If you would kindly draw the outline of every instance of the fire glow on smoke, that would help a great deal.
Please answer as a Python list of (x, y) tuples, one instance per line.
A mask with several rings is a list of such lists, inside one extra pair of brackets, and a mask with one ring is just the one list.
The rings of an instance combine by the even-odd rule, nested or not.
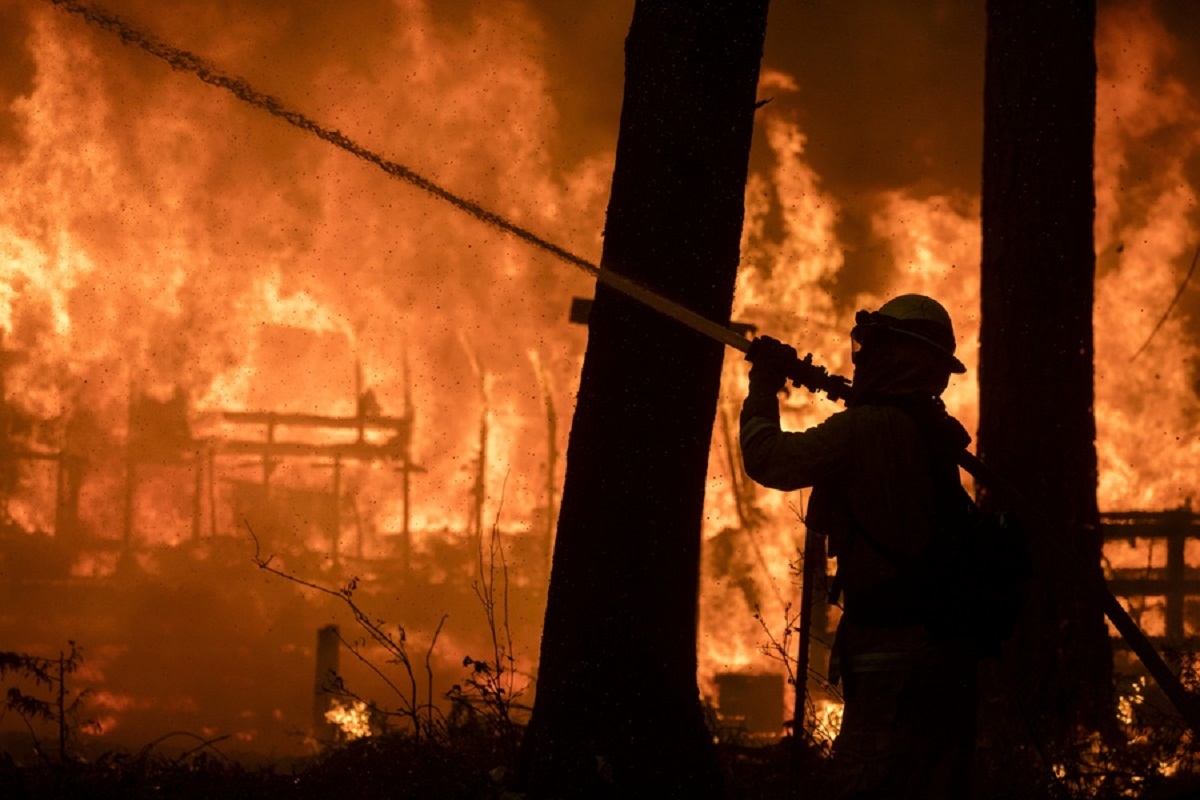
[[(402, 507), (400, 475), (384, 463), (347, 467), (334, 548), (368, 558), (390, 556), (407, 512), (415, 555), (434, 565), (447, 542), (464, 546), (479, 518), (514, 535), (536, 535), (552, 516), (586, 331), (565, 321), (571, 298), (592, 293), (587, 277), (142, 54), (41, 3), (2, 4), (16, 58), (5, 77), (0, 136), (0, 330), (9, 359), (3, 385), (25, 447), (48, 452), (63, 444), (87, 466), (79, 488), (78, 533), (92, 540), (121, 541), (131, 401), (180, 399), (195, 437), (230, 435), (218, 413), (230, 409), (353, 417), (357, 390), (370, 390), (383, 414), (412, 416), (412, 506)], [(109, 9), (217, 63), (337, 129), (571, 250), (598, 259), (617, 119), (595, 95), (619, 98), (619, 64), (606, 64), (606, 86), (571, 86), (551, 65), (565, 63), (556, 14), (536, 3), (439, 9), (424, 0), (379, 4), (377, 16), (335, 6), (187, 5), (187, 12), (130, 0)], [(1143, 1), (1103, 3), (1098, 33), (1096, 386), (1101, 508), (1174, 508), (1188, 501), (1200, 475), (1200, 407), (1196, 395), (1196, 294), (1190, 291), (1142, 351), (1198, 247), (1195, 162), (1200, 156), (1200, 104), (1195, 86), (1178, 73), (1182, 43)], [(848, 331), (853, 313), (900, 292), (928, 292), (950, 308), (969, 373), (951, 385), (947, 403), (971, 430), (975, 427), (980, 229), (978, 187), (950, 182), (846, 187), (814, 167), (803, 112), (812, 82), (769, 56), (759, 92), (775, 100), (759, 110), (734, 318), (795, 344), (835, 371), (849, 371)], [(760, 492), (753, 498), (765, 521), (746, 533), (731, 491), (731, 458), (717, 423), (709, 478), (700, 659), (705, 691), (718, 671), (779, 669), (763, 655), (754, 606), (777, 628), (797, 593), (787, 566), (796, 559), (805, 496)], [(188, 478), (163, 467), (139, 481), (133, 524), (141, 569), (162, 576), (165, 551), (190, 540), (193, 510)], [(7, 497), (7, 515), (31, 538), (55, 530), (54, 475), (44, 467), (23, 469)], [(204, 511), (203, 531), (240, 539), (239, 520), (226, 509), (233, 484), (257, 481), (263, 466), (249, 459), (226, 466)], [(264, 744), (294, 721), (272, 697), (268, 708), (238, 711), (243, 736)], [(210, 681), (143, 687), (161, 710), (204, 707)], [(288, 463), (270, 477), (299, 496), (327, 490), (329, 466)], [(90, 547), (66, 566), (71, 576), (102, 578), (118, 573), (117, 550)], [(604, 54), (617, 59), (630, 5), (580, 8), (615, 44)], [(98, 685), (128, 662), (129, 645), (114, 640), (86, 651)], [(726, 361), (721, 413), (734, 420), (746, 381), (744, 361), (731, 352)], [(810, 425), (835, 410), (830, 403), (793, 394), (786, 415), (790, 426)], [(283, 629), (282, 598), (265, 590), (234, 604)], [(439, 645), (450, 663), (478, 644), (451, 623)], [(513, 565), (514, 580), (544, 580), (544, 554)], [(537, 621), (526, 620), (520, 667), (532, 673)], [(307, 670), (312, 648), (293, 639), (277, 648)], [(106, 730), (118, 732), (134, 700), (105, 708)], [(152, 604), (132, 592), (111, 615), (137, 614)], [(31, 647), (52, 646), (13, 619), (5, 624)], [(327, 552), (331, 543), (309, 533), (300, 550)], [(205, 629), (217, 650), (224, 634)]]

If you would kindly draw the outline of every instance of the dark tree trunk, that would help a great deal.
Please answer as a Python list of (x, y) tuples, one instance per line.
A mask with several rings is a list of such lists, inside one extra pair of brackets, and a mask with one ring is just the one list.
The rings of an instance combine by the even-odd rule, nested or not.
[[(1102, 729), (1112, 718), (1112, 652), (1099, 599), (1101, 543), (1096, 497), (1097, 469), (1093, 407), (1093, 346), (1094, 218), (1093, 151), (1095, 107), (1094, 0), (988, 0), (985, 86), (983, 191), (982, 316), (980, 339), (980, 453), (992, 468), (1012, 482), (1036, 514), (1032, 536), (1035, 571), (1030, 608), (1003, 668), (1008, 678), (1005, 694), (1022, 704), (1043, 744), (1060, 742), (1075, 723)], [(1054, 538), (1067, 545), (1080, 569), (1065, 569), (1048, 544)]]
[[(599, 284), (567, 455), (567, 468), (543, 633), (534, 712), (523, 745), (524, 780), (538, 796), (707, 797), (719, 793), (719, 772), (700, 704), (696, 678), (696, 635), (701, 523), (707, 466), (723, 357), (723, 347)], [(626, 83), (602, 264), (718, 321), (728, 321), (736, 277), (757, 80), (765, 30), (767, 0), (638, 0), (626, 44)]]

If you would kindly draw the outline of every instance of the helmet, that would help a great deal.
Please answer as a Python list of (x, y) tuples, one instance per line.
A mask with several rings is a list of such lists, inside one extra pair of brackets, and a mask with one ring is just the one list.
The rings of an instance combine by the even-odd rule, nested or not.
[(941, 304), (929, 297), (918, 294), (904, 294), (889, 300), (875, 312), (859, 311), (856, 315), (856, 324), (851, 335), (857, 343), (864, 343), (865, 338), (884, 331), (905, 336), (922, 342), (944, 357), (951, 373), (965, 373), (967, 368), (954, 354), (956, 345), (952, 322), (948, 313)]

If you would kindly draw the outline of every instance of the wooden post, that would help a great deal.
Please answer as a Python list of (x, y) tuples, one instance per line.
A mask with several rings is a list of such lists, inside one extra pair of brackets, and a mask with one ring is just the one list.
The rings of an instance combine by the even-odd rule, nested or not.
[[(66, 478), (64, 474), (66, 467), (66, 454), (61, 454), (56, 463), (55, 500), (53, 523), (54, 536), (56, 540), (62, 541), (63, 515), (64, 517), (66, 489), (65, 484)], [(4, 399), (0, 394), (0, 404)]]
[(486, 479), (487, 475), (489, 422), (488, 417), (490, 399), (488, 395), (487, 376), (481, 365), (475, 352), (464, 339), (464, 345), (467, 349), (470, 363), (479, 381), (480, 410), (479, 423), (479, 447), (474, 489), (474, 510), (472, 523), (476, 534), (482, 541), (484, 521), (484, 510), (487, 492)]
[(415, 413), (412, 395), (412, 386), (407, 349), (404, 350), (405, 393), (404, 400), (405, 405), (404, 412), (406, 423), (404, 431), (402, 486), (403, 509), (401, 553), (402, 575), (406, 581), (410, 575), (411, 563), (411, 507), (410, 478), (412, 467), (412, 448), (413, 422)]
[(551, 386), (549, 380), (537, 351), (532, 351), (531, 358), (542, 394), (547, 416), (547, 449), (545, 559), (547, 584), (551, 570), (556, 528), (556, 479), (558, 452), (557, 447), (557, 415)]
[(354, 519), (356, 540), (355, 551), (356, 558), (360, 560), (364, 558), (364, 530), (358, 504), (357, 497), (352, 505)]
[(548, 583), (553, 554), (556, 525), (556, 478), (558, 453), (557, 446), (557, 416), (552, 397), (547, 390), (545, 397), (547, 412), (547, 436), (548, 440), (546, 498), (547, 508), (546, 531), (546, 578)]
[(131, 548), (134, 524), (134, 513), (136, 470), (135, 457), (133, 445), (134, 433), (134, 418), (135, 388), (131, 380), (129, 390), (128, 403), (129, 403), (126, 445), (126, 476), (124, 490), (124, 513), (122, 539), (122, 560), (128, 556)]
[(795, 676), (795, 702), (792, 733), (794, 745), (800, 746), (804, 729), (811, 646), (811, 633), (814, 611), (817, 576), (825, 571), (825, 557), (822, 537), (806, 527), (801, 584), (801, 592), (798, 628), (798, 645)]
[(484, 513), (487, 491), (486, 483), (488, 456), (487, 442), (489, 429), (488, 420), (488, 403), (485, 390), (481, 390), (481, 405), (479, 425), (479, 452), (475, 486), (474, 528), (478, 536), (483, 537)]
[(210, 442), (206, 442), (206, 453), (208, 465), (208, 474), (209, 478), (208, 485), (209, 512), (210, 522), (210, 536), (216, 537), (216, 517), (215, 462), (215, 449)]
[(313, 707), (313, 737), (319, 745), (329, 745), (335, 741), (336, 733), (335, 725), (326, 720), (325, 715), (331, 708), (335, 697), (334, 691), (338, 677), (340, 644), (340, 634), (338, 625), (326, 625), (317, 631), (316, 670)]
[(364, 440), (365, 428), (365, 413), (363, 389), (363, 378), (361, 361), (356, 358), (355, 367), (355, 398), (357, 422), (357, 442), (361, 444)]
[(193, 493), (192, 526), (192, 540), (199, 541), (202, 523), (203, 472), (204, 462), (201, 446), (197, 445), (194, 455), (195, 476)]
[(271, 447), (275, 442), (275, 430), (276, 422), (274, 414), (269, 414), (267, 420), (267, 424), (266, 437), (267, 445), (264, 449), (262, 458), (263, 474), (264, 502), (265, 502), (270, 479), (274, 466), (274, 461), (270, 454)]
[(1165, 636), (1176, 643), (1182, 642), (1185, 636), (1186, 570), (1185, 554), (1188, 529), (1188, 512), (1186, 507), (1167, 513), (1166, 542), (1167, 550), (1166, 573), (1167, 583), (1165, 595)]
[(740, 527), (744, 529), (751, 523), (745, 498), (745, 491), (743, 487), (743, 470), (739, 462), (736, 449), (739, 445), (734, 441), (726, 407), (722, 404), (718, 407), (718, 412), (723, 448), (726, 454), (728, 474)]
[(66, 660), (64, 652), (60, 650), (58, 662), (57, 716), (59, 739), (59, 754), (61, 764), (65, 765), (67, 761), (67, 740), (66, 697), (65, 681), (67, 672), (66, 667)]
[(332, 558), (335, 568), (340, 564), (340, 549), (339, 545), (340, 531), (340, 506), (341, 484), (341, 457), (335, 454), (333, 468), (333, 486), (332, 490), (333, 500), (333, 521), (331, 534), (332, 538)]
[(406, 454), (402, 478), (403, 512), (401, 551), (401, 565), (402, 575), (407, 579), (411, 569), (411, 511), (410, 484), (411, 458)]

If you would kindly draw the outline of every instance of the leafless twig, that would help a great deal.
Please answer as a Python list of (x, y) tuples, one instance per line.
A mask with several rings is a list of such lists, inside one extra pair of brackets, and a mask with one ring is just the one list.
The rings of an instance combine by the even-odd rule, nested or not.
[[(336, 599), (347, 607), (367, 639), (382, 648), (389, 655), (389, 662), (400, 666), (408, 680), (408, 691), (403, 690), (379, 668), (363, 655), (357, 643), (347, 642), (339, 633), (339, 638), (351, 653), (376, 674), (400, 699), (402, 710), (392, 714), (409, 720), (418, 739), (424, 734), (434, 736), (442, 732), (434, 720), (435, 709), (431, 701), (427, 706), (418, 702), (418, 688), (412, 661), (407, 649), (407, 634), (403, 626), (398, 626), (396, 635), (385, 630), (383, 621), (370, 618), (353, 599), (358, 585), (358, 578), (354, 577), (341, 589), (333, 589), (296, 576), (272, 565), (273, 556), (263, 556), (260, 541), (248, 521), (243, 521), (254, 543), (253, 561), (262, 570), (309, 589)], [(429, 659), (445, 620), (444, 616), (437, 629), (426, 654), (426, 667), (432, 677), (429, 667)], [(341, 686), (339, 690), (359, 701), (363, 699)], [(421, 712), (427, 712), (423, 721)]]

